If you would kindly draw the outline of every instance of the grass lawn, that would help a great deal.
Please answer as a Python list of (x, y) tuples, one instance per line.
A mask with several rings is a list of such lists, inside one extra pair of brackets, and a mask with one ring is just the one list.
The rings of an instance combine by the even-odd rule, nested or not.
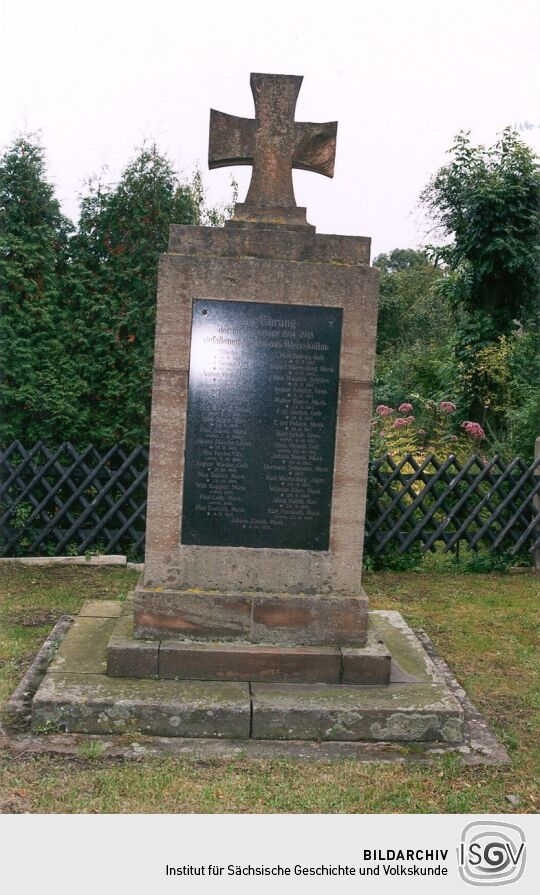
[[(510, 752), (513, 766), (505, 768), (462, 768), (454, 756), (443, 756), (436, 765), (362, 764), (351, 760), (327, 763), (274, 760), (195, 761), (172, 758), (134, 762), (121, 762), (92, 755), (92, 749), (82, 749), (79, 758), (27, 757), (0, 753), (0, 812), (167, 812), (303, 812), (307, 813), (402, 812), (496, 813), (505, 812), (533, 812), (539, 810), (539, 704), (537, 621), (540, 579), (527, 574), (384, 573), (368, 574), (363, 580), (373, 608), (399, 609), (409, 624), (424, 627), (457, 677)], [(86, 599), (111, 599), (127, 593), (138, 576), (129, 570), (75, 567), (31, 567), (0, 564), (0, 704), (9, 696), (60, 614), (75, 613)], [(508, 803), (506, 795), (519, 796), (517, 808)]]

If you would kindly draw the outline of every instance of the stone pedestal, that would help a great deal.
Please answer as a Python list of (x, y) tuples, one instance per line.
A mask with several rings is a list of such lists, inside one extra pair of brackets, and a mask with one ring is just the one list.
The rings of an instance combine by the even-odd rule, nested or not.
[(109, 676), (142, 678), (259, 681), (274, 682), (308, 682), (386, 684), (390, 681), (390, 653), (372, 624), (367, 632), (365, 646), (309, 645), (287, 645), (244, 640), (226, 641), (218, 639), (181, 639), (142, 640), (134, 638), (133, 605), (128, 601), (112, 630), (107, 649), (107, 672)]
[[(397, 612), (371, 612), (367, 647), (361, 650), (321, 648), (316, 662), (310, 661), (310, 648), (291, 650), (286, 679), (280, 678), (273, 647), (260, 648), (216, 643), (208, 645), (208, 655), (201, 657), (207, 646), (173, 641), (135, 642), (131, 636), (132, 611), (129, 603), (101, 601), (85, 605), (59, 648), (31, 704), (31, 720), (33, 733), (142, 734), (152, 736), (256, 740), (347, 741), (460, 744), (463, 734), (464, 711), (420, 643)], [(129, 650), (147, 647), (145, 674), (137, 674), (142, 668), (129, 666)], [(237, 650), (243, 664), (242, 679), (231, 679), (231, 671), (241, 671), (232, 655)], [(185, 651), (186, 661), (178, 662), (178, 651)], [(379, 677), (386, 666), (386, 679)]]
[[(234, 223), (222, 229), (172, 226), (169, 252), (161, 258), (159, 276), (145, 570), (134, 599), (134, 634), (137, 639), (200, 641), (244, 641), (254, 644), (294, 646), (365, 646), (367, 635), (367, 599), (361, 587), (361, 573), (376, 321), (377, 273), (369, 265), (369, 239), (319, 235), (309, 226), (292, 228)], [(327, 549), (276, 549), (272, 544), (276, 529), (260, 536), (260, 546), (240, 546), (235, 532), (230, 544), (193, 544), (184, 535), (185, 459), (190, 381), (190, 352), (193, 364), (192, 332), (196, 303), (207, 300), (260, 306), (262, 316), (254, 316), (252, 326), (272, 314), (278, 325), (283, 309), (314, 309), (313, 316), (324, 315), (325, 309), (338, 309), (342, 316), (338, 357), (334, 357), (337, 388), (334, 407), (322, 406), (321, 425), (335, 425), (335, 448), (327, 474), (330, 489)], [(308, 364), (327, 347), (308, 338), (300, 342), (297, 365)], [(283, 470), (290, 475), (295, 462), (283, 460)], [(311, 438), (308, 420), (298, 438)], [(305, 475), (307, 484), (317, 499), (317, 489)], [(331, 404), (331, 396), (323, 394), (321, 404)], [(277, 345), (274, 355), (284, 354)]]

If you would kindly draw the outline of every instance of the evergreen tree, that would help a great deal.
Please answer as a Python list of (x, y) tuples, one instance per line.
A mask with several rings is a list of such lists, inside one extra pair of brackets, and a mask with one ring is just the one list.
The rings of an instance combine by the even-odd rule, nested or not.
[(72, 242), (75, 274), (72, 292), (72, 310), (77, 332), (78, 352), (85, 360), (87, 418), (92, 421), (93, 441), (102, 445), (120, 443), (128, 446), (148, 441), (153, 358), (158, 256), (167, 249), (170, 223), (198, 224), (204, 216), (218, 215), (216, 211), (205, 211), (204, 196), (200, 175), (196, 174), (191, 183), (180, 182), (170, 162), (153, 146), (143, 148), (126, 168), (116, 186), (111, 187), (98, 183), (91, 184), (89, 194), (82, 200), (79, 230)]
[(6, 444), (16, 437), (28, 443), (41, 439), (50, 443), (61, 441), (67, 423), (75, 413), (82, 384), (72, 357), (66, 350), (61, 337), (66, 325), (67, 309), (64, 298), (64, 282), (69, 264), (68, 247), (71, 224), (61, 213), (53, 188), (46, 178), (43, 149), (36, 140), (23, 137), (14, 141), (0, 159), (0, 355), (1, 359), (0, 440)]

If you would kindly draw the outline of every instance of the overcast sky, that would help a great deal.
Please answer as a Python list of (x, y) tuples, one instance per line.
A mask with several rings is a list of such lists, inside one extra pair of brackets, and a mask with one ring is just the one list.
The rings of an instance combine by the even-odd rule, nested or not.
[(405, 2), (324, 0), (195, 0), (10, 0), (1, 4), (2, 51), (0, 55), (0, 143), (3, 147), (21, 132), (40, 132), (47, 154), (50, 175), (66, 213), (75, 219), (85, 179), (107, 167), (109, 180), (114, 180), (144, 140), (154, 140), (186, 176), (198, 163), (204, 171), (210, 201), (227, 200), (231, 173), (238, 179), (242, 201), (249, 181), (249, 168), (207, 170), (208, 120), (210, 106), (236, 115), (254, 115), (248, 74), (254, 71), (305, 75), (297, 107), (297, 120), (339, 120), (335, 179), (299, 171), (294, 173), (297, 203), (308, 207), (308, 220), (322, 232), (372, 235), (374, 253), (423, 243), (426, 225), (417, 207), (418, 194), (430, 176), (445, 160), (445, 153), (459, 129), (471, 130), (474, 141), (491, 143), (505, 126), (529, 123), (521, 136), (540, 153), (540, 3), (536, 0), (409, 0)]

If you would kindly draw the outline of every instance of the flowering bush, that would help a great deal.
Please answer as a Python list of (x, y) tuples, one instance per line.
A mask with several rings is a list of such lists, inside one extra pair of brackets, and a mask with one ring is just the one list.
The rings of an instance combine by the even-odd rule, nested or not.
[(406, 418), (396, 418), (393, 424), (393, 428), (397, 429), (409, 425), (415, 421), (415, 416), (410, 416)]
[(457, 405), (453, 401), (445, 400), (438, 402), (424, 399), (416, 393), (399, 405), (398, 410), (383, 404), (377, 405), (372, 426), (372, 449), (375, 456), (388, 453), (398, 462), (406, 453), (411, 453), (421, 459), (432, 453), (443, 460), (452, 453), (461, 460), (478, 451), (480, 444), (485, 438), (485, 432), (479, 423), (471, 421), (464, 421), (459, 428), (455, 419)]
[(385, 417), (390, 415), (394, 413), (394, 409), (382, 404), (377, 406), (375, 412), (381, 417)]
[(470, 437), (474, 440), (479, 441), (485, 438), (485, 433), (482, 427), (479, 423), (471, 421), (465, 421), (460, 425)]
[(455, 412), (457, 408), (453, 402), (447, 401), (441, 401), (439, 405), (441, 411), (447, 414), (451, 414)]

